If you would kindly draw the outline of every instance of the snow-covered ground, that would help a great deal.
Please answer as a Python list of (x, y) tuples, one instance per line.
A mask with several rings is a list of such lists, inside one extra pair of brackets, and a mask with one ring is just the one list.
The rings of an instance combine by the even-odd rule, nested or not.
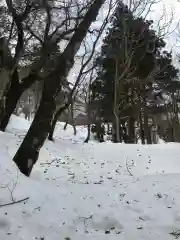
[[(70, 126), (66, 131), (63, 131), (63, 124), (59, 122), (56, 132), (56, 139), (54, 143), (47, 141), (41, 152), (39, 160), (32, 173), (31, 178), (27, 178), (20, 174), (12, 160), (13, 156), (21, 142), (30, 124), (22, 118), (13, 116), (5, 134), (0, 132), (0, 240), (59, 240), (63, 239), (70, 240), (102, 240), (106, 239), (137, 240), (155, 240), (159, 239), (164, 240), (177, 239), (180, 235), (180, 145), (173, 143), (148, 146), (123, 144), (103, 143), (97, 143), (93, 141), (87, 144), (82, 143), (87, 134), (85, 128), (78, 128), (77, 136), (73, 136), (73, 130)], [(22, 202), (7, 206), (1, 206), (13, 201), (17, 201), (25, 198), (29, 198)]]

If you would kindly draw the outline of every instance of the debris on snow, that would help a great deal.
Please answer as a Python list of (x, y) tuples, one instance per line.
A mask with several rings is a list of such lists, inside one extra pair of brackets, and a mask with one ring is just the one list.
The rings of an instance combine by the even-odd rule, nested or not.
[[(86, 128), (77, 126), (77, 135), (73, 136), (73, 128), (69, 126), (65, 132), (63, 129), (64, 123), (57, 123), (54, 142), (47, 141), (40, 152), (39, 160), (33, 170), (31, 177), (27, 178), (18, 172), (17, 179), (17, 168), (12, 159), (30, 125), (27, 121), (19, 117), (13, 116), (5, 134), (0, 131), (0, 206), (22, 199), (22, 203), (0, 207), (0, 239), (7, 240), (11, 239), (16, 240), (57, 240), (61, 239), (68, 240), (102, 240), (106, 239), (113, 240), (119, 238), (130, 240), (153, 239), (171, 240), (180, 238), (180, 201), (180, 163), (179, 159), (180, 151), (180, 144), (176, 143), (149, 145), (113, 144), (111, 142), (99, 143), (91, 141), (87, 144), (83, 144), (86, 134)], [(29, 199), (24, 202), (23, 200), (27, 195)]]

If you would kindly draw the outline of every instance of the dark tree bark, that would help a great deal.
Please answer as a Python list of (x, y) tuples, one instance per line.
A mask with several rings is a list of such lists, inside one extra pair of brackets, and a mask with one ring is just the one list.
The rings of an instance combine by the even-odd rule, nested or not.
[[(37, 81), (42, 81), (43, 78), (38, 75), (39, 71), (44, 65), (46, 61), (47, 53), (42, 50), (42, 55), (40, 59), (41, 60), (39, 60), (33, 64), (32, 68), (28, 76), (22, 79), (20, 83), (17, 68), (15, 68), (12, 75), (10, 80), (6, 86), (5, 90), (4, 91), (3, 96), (0, 101), (0, 129), (1, 131), (5, 131), (5, 129), (9, 121), (10, 117), (13, 113), (19, 100), (21, 96), (24, 92), (26, 90), (30, 87)], [(2, 123), (2, 129), (1, 126), (1, 121)], [(16, 96), (13, 95), (15, 94)]]
[[(44, 88), (40, 106), (39, 108), (28, 132), (24, 139), (24, 140), (20, 147), (16, 153), (13, 159), (19, 168), (21, 172), (27, 176), (29, 176), (32, 170), (33, 166), (38, 158), (39, 154), (39, 151), (43, 144), (50, 130), (51, 126), (51, 121), (56, 107), (55, 96), (51, 90), (50, 92), (48, 88), (51, 85), (46, 83)], [(51, 76), (51, 79), (53, 79), (52, 77), (56, 78), (55, 77), (55, 76)]]
[(12, 75), (10, 83), (8, 83), (4, 92), (3, 95), (2, 99), (0, 101), (0, 130), (4, 132), (9, 122), (11, 116), (15, 110), (17, 105), (18, 101), (25, 90), (30, 87), (33, 82), (37, 79), (36, 75), (31, 74), (27, 77), (23, 79), (23, 83), (20, 84), (19, 81), (19, 76), (17, 70), (17, 68)]
[(130, 116), (128, 120), (128, 131), (129, 139), (129, 143), (135, 143), (135, 125), (134, 127), (135, 123), (135, 119), (134, 118)]
[(140, 84), (139, 93), (138, 92), (139, 108), (139, 117), (140, 131), (140, 135), (142, 144), (144, 145), (146, 143), (145, 139), (146, 141), (145, 125), (146, 125), (145, 123), (146, 119), (145, 119), (147, 115), (146, 114), (145, 109), (146, 111), (146, 102), (145, 91), (144, 86)]
[(147, 144), (152, 144), (151, 134), (149, 124), (149, 118), (148, 113), (145, 105), (144, 108), (144, 131), (145, 137)]
[(117, 141), (116, 128), (116, 123), (117, 122), (113, 121), (112, 126), (112, 141), (115, 143), (119, 142)]
[(107, 123), (107, 133), (109, 136), (110, 132), (110, 125), (111, 124)]
[(14, 111), (16, 107), (16, 105), (19, 99), (19, 96), (21, 96), (23, 88), (22, 89), (19, 83), (19, 79), (17, 69), (17, 65), (23, 52), (24, 48), (24, 36), (23, 25), (23, 21), (25, 21), (30, 13), (31, 7), (32, 9), (32, 4), (28, 2), (23, 13), (19, 14), (17, 13), (15, 7), (14, 9), (12, 1), (8, 1), (6, 0), (6, 2), (8, 9), (12, 16), (13, 20), (13, 24), (15, 23), (16, 24), (17, 32), (17, 44), (16, 44), (14, 57), (11, 57), (12, 60), (10, 62), (7, 67), (10, 73), (11, 71), (12, 75), (10, 82), (7, 85), (3, 94), (3, 96), (0, 102), (0, 130), (4, 131), (9, 121), (11, 115)]
[(122, 123), (121, 122), (119, 127), (120, 135), (120, 143), (122, 143), (124, 139), (122, 138), (124, 138), (123, 129)]
[[(56, 124), (58, 120), (61, 116), (64, 111), (70, 106), (70, 102), (72, 101), (67, 101), (69, 102), (62, 107), (56, 112), (52, 121), (52, 123), (48, 138), (48, 140), (53, 141), (54, 141), (54, 138), (53, 137), (56, 125)], [(74, 125), (73, 123), (74, 135), (76, 135), (76, 127)], [(66, 124), (64, 126), (64, 130), (66, 130), (68, 124), (66, 121)]]
[(88, 131), (87, 136), (84, 142), (84, 143), (88, 143), (90, 139), (91, 131), (91, 124), (88, 124), (87, 129)]
[(143, 125), (142, 109), (141, 108), (139, 117), (140, 131), (140, 135), (141, 141), (144, 146), (145, 142), (145, 137)]
[(65, 105), (65, 106), (59, 109), (55, 114), (54, 119), (53, 117), (52, 123), (49, 134), (48, 139), (48, 140), (53, 141), (53, 139), (54, 141), (53, 136), (55, 129), (56, 124), (59, 118), (63, 112), (67, 109), (67, 105)]
[(88, 96), (87, 94), (88, 98), (87, 111), (88, 122), (87, 127), (87, 136), (84, 142), (84, 143), (88, 143), (90, 139), (91, 135), (91, 126), (92, 122), (91, 109), (90, 104), (91, 106), (91, 97), (90, 90), (90, 86), (92, 82), (92, 73), (91, 71), (90, 82), (88, 90)]
[(74, 59), (75, 55), (79, 49), (82, 42), (91, 24), (96, 18), (101, 7), (105, 0), (95, 0), (89, 8), (84, 18), (79, 25), (76, 30), (69, 43), (62, 54), (59, 56), (57, 69), (46, 78), (45, 81), (41, 102), (33, 122), (23, 142), (15, 155), (13, 160), (17, 165), (22, 173), (29, 177), (32, 170), (33, 166), (36, 162), (39, 156), (39, 152), (45, 141), (50, 131), (53, 117), (56, 107), (56, 99), (58, 94), (61, 89), (61, 85), (63, 81), (67, 76), (74, 63)]
[[(17, 71), (15, 70), (12, 77), (13, 81), (12, 81), (8, 84), (7, 85), (3, 95), (0, 102), (0, 129), (1, 131), (5, 131), (5, 129), (9, 121), (11, 115), (14, 111), (16, 107), (16, 106), (20, 93), (19, 83), (19, 79)], [(11, 84), (10, 86), (8, 85)]]
[(68, 123), (69, 122), (66, 122), (63, 128), (65, 132), (66, 128), (67, 130)]
[(73, 128), (74, 132), (74, 135), (78, 134), (77, 133), (77, 132), (74, 119), (74, 114), (73, 103), (72, 101), (70, 108), (70, 112), (72, 123)]
[(100, 121), (96, 121), (95, 127), (96, 129), (96, 136), (98, 141), (100, 142), (104, 142), (104, 138), (103, 137), (104, 135), (102, 131), (102, 126)]

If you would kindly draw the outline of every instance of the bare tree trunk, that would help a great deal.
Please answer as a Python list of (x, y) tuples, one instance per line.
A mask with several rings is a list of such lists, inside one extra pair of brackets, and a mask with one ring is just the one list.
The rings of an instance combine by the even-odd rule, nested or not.
[(143, 124), (142, 110), (141, 108), (139, 118), (140, 129), (140, 133), (141, 141), (144, 146), (145, 143), (145, 138)]
[(130, 116), (128, 120), (128, 128), (129, 142), (131, 143), (135, 143), (135, 125), (134, 127), (135, 123), (135, 119), (134, 118)]
[(76, 126), (73, 124), (74, 135), (78, 134), (77, 133)]
[(79, 49), (82, 42), (91, 24), (96, 18), (101, 7), (105, 0), (95, 0), (91, 5), (88, 10), (84, 18), (80, 23), (70, 41), (64, 51), (60, 56), (58, 60), (58, 65), (55, 71), (48, 76), (45, 81), (41, 102), (33, 122), (23, 142), (15, 155), (13, 160), (17, 165), (22, 173), (29, 177), (33, 167), (37, 160), (39, 155), (39, 152), (45, 141), (50, 131), (53, 117), (56, 107), (56, 99), (60, 90), (61, 90), (61, 85), (63, 81), (67, 76), (74, 63), (74, 59), (75, 55)]
[[(54, 141), (53, 137), (55, 129), (56, 124), (58, 120), (61, 116), (64, 111), (70, 106), (70, 101), (62, 107), (60, 108), (59, 109), (55, 114), (53, 119), (52, 122), (51, 128), (49, 133), (48, 140), (53, 141)], [(73, 123), (74, 133), (75, 136), (77, 132), (76, 130), (76, 128)], [(68, 123), (66, 122), (64, 126), (64, 130), (66, 130)], [(73, 119), (73, 116), (72, 117)]]
[[(22, 85), (24, 85), (19, 83), (19, 78), (17, 68), (20, 59), (23, 54), (24, 48), (24, 36), (23, 23), (28, 17), (31, 11), (32, 5), (30, 2), (27, 2), (24, 11), (20, 14), (19, 15), (13, 5), (12, 1), (8, 1), (6, 0), (6, 4), (8, 8), (8, 10), (11, 14), (13, 19), (13, 23), (12, 27), (15, 23), (17, 31), (17, 42), (15, 48), (15, 53), (13, 57), (13, 58), (8, 55), (11, 55), (8, 47), (8, 43), (3, 46), (6, 47), (6, 55), (7, 61), (5, 65), (8, 69), (9, 71), (12, 75), (10, 80), (6, 86), (5, 90), (4, 91), (3, 96), (0, 102), (0, 130), (4, 132), (9, 121), (11, 115), (14, 111), (16, 107), (17, 103), (21, 96), (23, 92), (26, 85), (26, 83), (23, 87)], [(9, 41), (11, 37), (12, 31), (10, 31), (9, 40), (7, 41)], [(29, 78), (27, 81), (29, 85)]]
[(108, 135), (110, 132), (110, 125), (111, 124), (107, 123), (107, 131)]
[(19, 80), (17, 71), (15, 71), (12, 77), (13, 79), (12, 83), (11, 81), (11, 85), (8, 92), (8, 85), (7, 85), (2, 98), (0, 102), (0, 129), (1, 131), (5, 131), (7, 125), (9, 121), (11, 115), (14, 111), (16, 107), (16, 105), (19, 99), (19, 95), (21, 95), (21, 92), (19, 86)]
[[(3, 94), (3, 96), (0, 102), (0, 130), (4, 132), (9, 122), (11, 116), (16, 108), (16, 106), (21, 96), (25, 90), (26, 89), (32, 84), (30, 83), (36, 79), (36, 76), (34, 75), (30, 75), (24, 79), (24, 83), (20, 84), (19, 83), (19, 78), (17, 70), (15, 70), (12, 76), (12, 78), (10, 82), (6, 87), (6, 89)], [(9, 85), (10, 83), (10, 87)]]
[(91, 71), (90, 80), (90, 81), (88, 89), (88, 93), (87, 98), (88, 96), (88, 101), (86, 105), (87, 113), (88, 120), (87, 131), (88, 129), (87, 134), (87, 136), (84, 142), (87, 143), (89, 142), (91, 134), (91, 123), (92, 125), (91, 118), (91, 111), (90, 107), (91, 101), (90, 86), (92, 82), (93, 71), (92, 73)]
[(87, 136), (84, 142), (87, 143), (89, 142), (91, 133), (91, 124), (88, 124), (87, 129), (88, 131)]
[(119, 142), (117, 141), (116, 128), (116, 123), (117, 122), (113, 121), (112, 126), (112, 141), (115, 143)]
[(180, 126), (178, 114), (179, 111), (178, 106), (175, 95), (174, 94), (173, 92), (172, 97), (172, 101), (173, 99), (172, 104), (173, 104), (172, 111), (173, 112), (172, 123), (173, 133), (175, 143), (176, 142), (180, 142)]
[(121, 91), (122, 90), (117, 88), (119, 87), (118, 80), (119, 77), (118, 72), (118, 60), (116, 60), (116, 72), (115, 76), (114, 91), (114, 111), (115, 123), (115, 127), (114, 125), (115, 129), (114, 129), (116, 132), (116, 142), (120, 142), (120, 130), (119, 126), (120, 128), (119, 113), (118, 105), (117, 96), (118, 98), (117, 94), (117, 91)]
[(69, 122), (66, 122), (63, 129), (64, 129), (64, 131), (67, 129), (68, 123)]
[(116, 142), (120, 142), (120, 128), (119, 127), (120, 125), (118, 113), (117, 114), (116, 110), (114, 110), (115, 118), (115, 124), (116, 138)]
[(168, 125), (168, 135), (167, 133), (168, 137), (167, 135), (167, 141), (170, 142), (174, 142), (174, 133), (172, 125), (172, 118), (171, 114), (169, 118), (169, 109), (171, 111), (171, 107), (170, 109), (168, 108), (166, 108), (166, 114)]
[(61, 108), (56, 112), (54, 117), (52, 121), (51, 127), (49, 133), (48, 140), (53, 141), (53, 137), (55, 129), (56, 124), (58, 120), (61, 115), (67, 108), (66, 104), (65, 106)]
[(124, 139), (124, 135), (123, 131), (124, 129), (123, 122), (121, 120), (119, 128), (120, 132), (120, 142), (122, 143)]
[(72, 122), (73, 129), (74, 131), (74, 135), (78, 134), (77, 133), (75, 124), (74, 119), (74, 115), (73, 102), (72, 102), (70, 106), (70, 111)]
[(42, 146), (43, 145), (46, 138), (47, 137), (51, 127), (51, 121), (56, 107), (55, 98), (55, 97), (52, 92), (53, 91), (49, 92), (49, 88), (45, 87), (42, 97), (39, 109), (38, 110), (31, 126), (20, 147), (16, 153), (13, 159), (19, 168), (21, 172), (27, 176), (29, 176), (32, 170), (33, 165), (35, 164), (37, 160), (39, 155), (39, 151)]
[(43, 83), (43, 81), (39, 82), (36, 82), (33, 87), (34, 99), (35, 104), (33, 105), (35, 105), (34, 108), (34, 112), (36, 112), (39, 106), (42, 93)]
[[(62, 107), (57, 110), (55, 114), (53, 119), (51, 128), (49, 134), (48, 139), (51, 141), (53, 141), (53, 137), (56, 124), (58, 120), (58, 118), (59, 120), (63, 112), (67, 109), (68, 109), (68, 108), (70, 104), (70, 102), (69, 102)], [(65, 131), (68, 124), (67, 122), (64, 127), (64, 129)]]
[(145, 108), (147, 107), (144, 107), (144, 130), (145, 136), (147, 143), (148, 144), (152, 144), (151, 133), (150, 135), (150, 130), (148, 122), (149, 119), (148, 116), (146, 109)]

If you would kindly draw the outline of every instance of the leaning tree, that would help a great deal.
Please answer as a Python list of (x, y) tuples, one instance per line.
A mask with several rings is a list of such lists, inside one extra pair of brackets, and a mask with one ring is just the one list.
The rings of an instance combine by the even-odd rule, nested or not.
[(32, 169), (38, 158), (39, 152), (45, 141), (51, 128), (51, 124), (56, 107), (56, 99), (58, 95), (61, 90), (63, 81), (65, 80), (70, 70), (73, 66), (75, 56), (80, 47), (83, 40), (86, 35), (89, 28), (92, 22), (95, 21), (100, 9), (106, 0), (95, 0), (90, 2), (86, 10), (83, 18), (76, 27), (76, 28), (73, 34), (70, 38), (68, 43), (64, 50), (57, 58), (57, 63), (56, 68), (45, 77), (44, 81), (44, 85), (40, 105), (31, 126), (20, 147), (15, 155), (13, 159), (19, 168), (21, 172), (28, 176), (31, 174)]

